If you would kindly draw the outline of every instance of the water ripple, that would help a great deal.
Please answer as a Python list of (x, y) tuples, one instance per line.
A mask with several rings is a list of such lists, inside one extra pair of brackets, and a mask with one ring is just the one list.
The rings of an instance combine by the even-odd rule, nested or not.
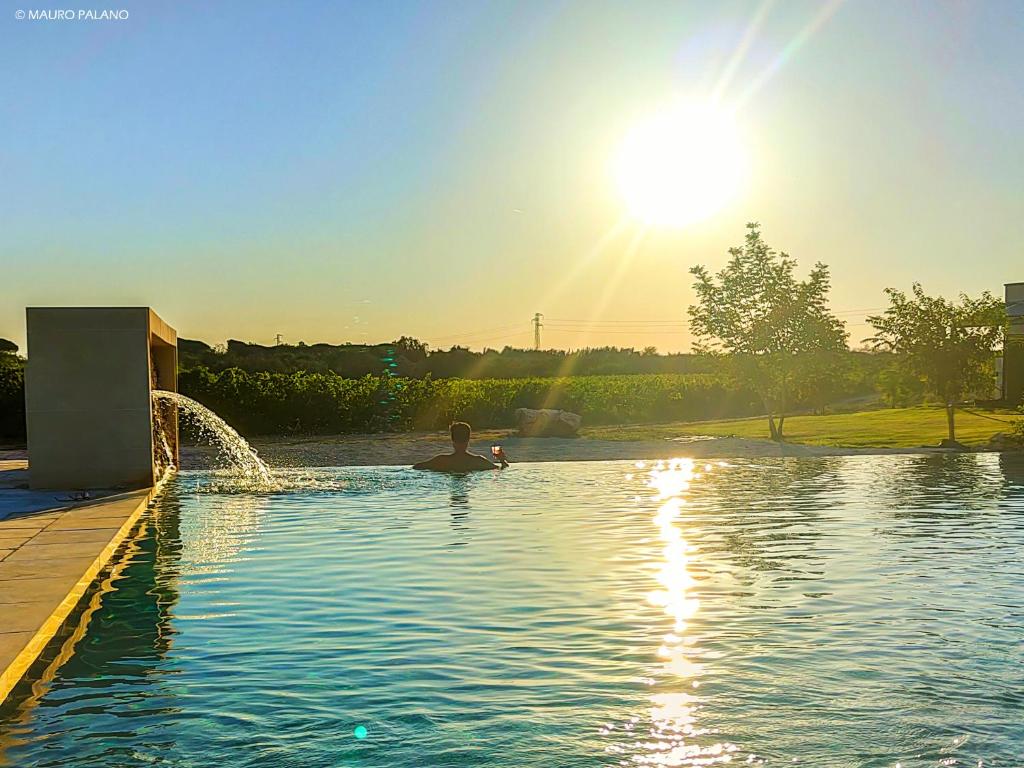
[(1024, 762), (1024, 664), (1020, 664), (1024, 627), (1024, 464), (1007, 456), (892, 456), (633, 465), (625, 462), (529, 465), (478, 477), (446, 477), (392, 468), (296, 470), (276, 493), (222, 492), (213, 473), (184, 473), (175, 481), (96, 609), (73, 657), (0, 710), (0, 766), (325, 766), (410, 768), (414, 766), (705, 766), (723, 763), (845, 766), (1015, 765)]

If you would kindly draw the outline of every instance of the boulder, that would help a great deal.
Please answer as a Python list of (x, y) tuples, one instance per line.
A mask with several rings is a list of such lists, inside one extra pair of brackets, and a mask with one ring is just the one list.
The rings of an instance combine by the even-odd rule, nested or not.
[(567, 411), (552, 409), (540, 409), (518, 408), (515, 413), (520, 436), (543, 437), (575, 437), (581, 425), (581, 416)]
[(1004, 451), (1019, 450), (1023, 447), (1020, 439), (1015, 434), (1004, 432), (996, 432), (990, 439), (988, 443), (985, 447), (986, 450), (995, 451)]

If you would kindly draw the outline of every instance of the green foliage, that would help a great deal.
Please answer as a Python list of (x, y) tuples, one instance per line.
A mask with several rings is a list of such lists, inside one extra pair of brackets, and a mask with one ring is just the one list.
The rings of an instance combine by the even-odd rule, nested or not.
[(928, 390), (946, 404), (948, 411), (948, 439), (955, 442), (954, 405), (968, 398), (989, 397), (994, 385), (994, 351), (1003, 338), (1006, 321), (1005, 305), (987, 291), (976, 299), (961, 293), (958, 301), (926, 295), (920, 284), (914, 283), (911, 296), (894, 289), (885, 289), (891, 305), (883, 314), (869, 317), (868, 322), (876, 329), (876, 335), (869, 340), (876, 348), (889, 350), (903, 355), (909, 370), (926, 382)]
[[(367, 375), (350, 379), (334, 373), (252, 373), (237, 369), (215, 371), (198, 367), (179, 373), (179, 390), (207, 405), (247, 434), (329, 434), (445, 428), (452, 420), (465, 419), (481, 428), (513, 426), (516, 407), (558, 407), (582, 414), (587, 425), (688, 421), (751, 415), (759, 412), (756, 394), (723, 374), (668, 374), (497, 379), (446, 379)], [(824, 398), (830, 402), (873, 391), (874, 374), (886, 356), (851, 353), (843, 367), (847, 374), (824, 376), (810, 398), (795, 405), (818, 408)], [(25, 438), (23, 361), (13, 356), (10, 368), (0, 367), (0, 437), (19, 442)]]
[(855, 375), (853, 359), (849, 353), (833, 352), (825, 351), (794, 356), (792, 361), (794, 372), (790, 386), (792, 403), (803, 403), (819, 414), (824, 413), (828, 405), (841, 397), (844, 392), (852, 388), (850, 379)]
[(24, 381), (23, 369), (19, 360), (12, 355), (6, 355), (0, 354), (0, 358), (7, 357), (13, 358), (18, 364), (4, 364), (0, 360), (0, 437), (20, 441), (25, 439), (25, 414)]
[(698, 351), (728, 354), (733, 375), (760, 394), (767, 413), (771, 437), (782, 440), (784, 416), (795, 400), (813, 390), (813, 382), (822, 366), (831, 366), (841, 359), (838, 353), (846, 350), (847, 333), (843, 324), (829, 310), (827, 300), (830, 284), (829, 269), (818, 262), (804, 281), (798, 281), (794, 274), (796, 260), (770, 248), (762, 239), (757, 223), (749, 223), (744, 246), (730, 249), (731, 260), (713, 277), (703, 265), (692, 267), (697, 303), (689, 308), (691, 328), (698, 341), (695, 347)]
[(16, 354), (18, 351), (18, 345), (14, 342), (4, 338), (0, 338), (0, 353), (5, 353)]
[(920, 376), (913, 372), (907, 364), (905, 358), (900, 358), (892, 364), (878, 373), (877, 382), (877, 388), (887, 404), (893, 408), (901, 408), (922, 403), (926, 393), (926, 386)]
[[(1020, 419), (1015, 421), (1011, 429), (1012, 438), (1019, 444), (1024, 445), (1024, 419)], [(1019, 413), (1024, 414), (1024, 404), (1017, 409)]]
[(753, 414), (756, 410), (752, 393), (734, 387), (721, 376), (703, 374), (504, 379), (412, 379), (368, 375), (354, 380), (331, 373), (248, 373), (234, 368), (216, 373), (200, 367), (179, 374), (179, 391), (211, 408), (245, 434), (328, 434), (413, 429), (441, 429), (454, 420), (466, 420), (478, 428), (513, 427), (515, 408), (561, 408), (581, 414), (587, 424), (689, 420)]

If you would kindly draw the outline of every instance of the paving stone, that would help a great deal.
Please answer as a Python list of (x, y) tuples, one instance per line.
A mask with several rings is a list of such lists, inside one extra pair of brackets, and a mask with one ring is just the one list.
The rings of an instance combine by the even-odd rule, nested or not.
[[(63, 559), (89, 556), (93, 559), (100, 554), (106, 542), (90, 542), (37, 544), (33, 541), (25, 544), (16, 550), (5, 562), (33, 562), (44, 565), (55, 559)], [(108, 543), (110, 539), (108, 535), (107, 539)]]
[(12, 514), (0, 521), (11, 525), (30, 526), (39, 526), (44, 527), (60, 519), (60, 514), (56, 512), (39, 513), (26, 512)]
[[(67, 545), (87, 543), (100, 543), (104, 545), (113, 538), (121, 526), (82, 530), (72, 529), (63, 529), (55, 530), (49, 528), (31, 538), (29, 546), (52, 545)], [(3, 539), (0, 539), (1, 547)]]
[(32, 539), (36, 532), (26, 532), (22, 535), (16, 535), (15, 532), (6, 532), (0, 531), (0, 549), (16, 549)]
[(0, 536), (12, 536), (38, 532), (49, 526), (60, 522), (60, 518), (49, 519), (45, 520), (35, 520), (31, 518), (11, 518), (13, 519), (0, 520)]
[(34, 579), (41, 578), (63, 577), (72, 573), (76, 578), (83, 573), (95, 559), (99, 552), (73, 557), (53, 557), (43, 560), (34, 555), (19, 558), (19, 554), (26, 549), (17, 550), (0, 563), (0, 584), (4, 581), (30, 578)]
[(57, 601), (54, 605), (65, 597), (70, 589), (77, 580), (77, 575), (64, 574), (59, 576), (13, 579), (5, 581), (0, 581), (0, 616), (4, 616), (7, 604), (31, 602), (47, 599), (53, 599)]
[(52, 597), (45, 599), (22, 602), (11, 602), (3, 605), (3, 624), (0, 628), (0, 635), (7, 632), (35, 632), (50, 616), (53, 612), (55, 607)]
[[(128, 517), (124, 515), (95, 517), (84, 518), (80, 517), (74, 517), (70, 514), (66, 514), (46, 527), (47, 532), (67, 530), (85, 530), (109, 528), (119, 529)], [(0, 528), (0, 536), (5, 535), (1, 526)]]

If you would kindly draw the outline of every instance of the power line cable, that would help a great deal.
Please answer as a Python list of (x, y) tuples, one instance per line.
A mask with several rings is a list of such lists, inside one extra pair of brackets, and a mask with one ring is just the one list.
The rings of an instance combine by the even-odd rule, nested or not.
[(574, 325), (553, 324), (548, 327), (553, 329), (574, 330), (591, 330), (596, 332), (613, 331), (622, 331), (637, 332), (667, 330), (678, 330), (682, 331), (687, 330), (687, 325), (643, 326), (634, 327), (628, 326), (596, 326)]
[(640, 331), (653, 328), (685, 328), (689, 325), (685, 323), (673, 323), (655, 324), (639, 326), (609, 325), (603, 326), (578, 323), (559, 323), (550, 325), (549, 327), (568, 328), (585, 328), (599, 330), (611, 329), (628, 330), (635, 330)]
[(492, 342), (505, 340), (505, 339), (521, 337), (531, 333), (531, 331), (526, 330), (516, 332), (511, 334), (507, 334), (496, 336), (489, 336), (465, 340), (452, 346), (473, 345), (483, 345)]
[(684, 323), (688, 321), (676, 318), (654, 319), (622, 320), (600, 319), (593, 319), (549, 318), (547, 322), (561, 323), (584, 324), (627, 324), (631, 325), (642, 324)]
[[(612, 334), (621, 334), (636, 335), (643, 332), (640, 330), (627, 330), (583, 329), (557, 328), (552, 330), (564, 333), (581, 333), (597, 335)], [(676, 334), (682, 333), (677, 329), (643, 329), (647, 332), (659, 335)]]
[(521, 323), (516, 323), (503, 326), (467, 331), (456, 334), (451, 334), (439, 337), (438, 338), (439, 341), (446, 341), (450, 339), (455, 339), (469, 337), (474, 337), (494, 333), (498, 333), (520, 327)]

